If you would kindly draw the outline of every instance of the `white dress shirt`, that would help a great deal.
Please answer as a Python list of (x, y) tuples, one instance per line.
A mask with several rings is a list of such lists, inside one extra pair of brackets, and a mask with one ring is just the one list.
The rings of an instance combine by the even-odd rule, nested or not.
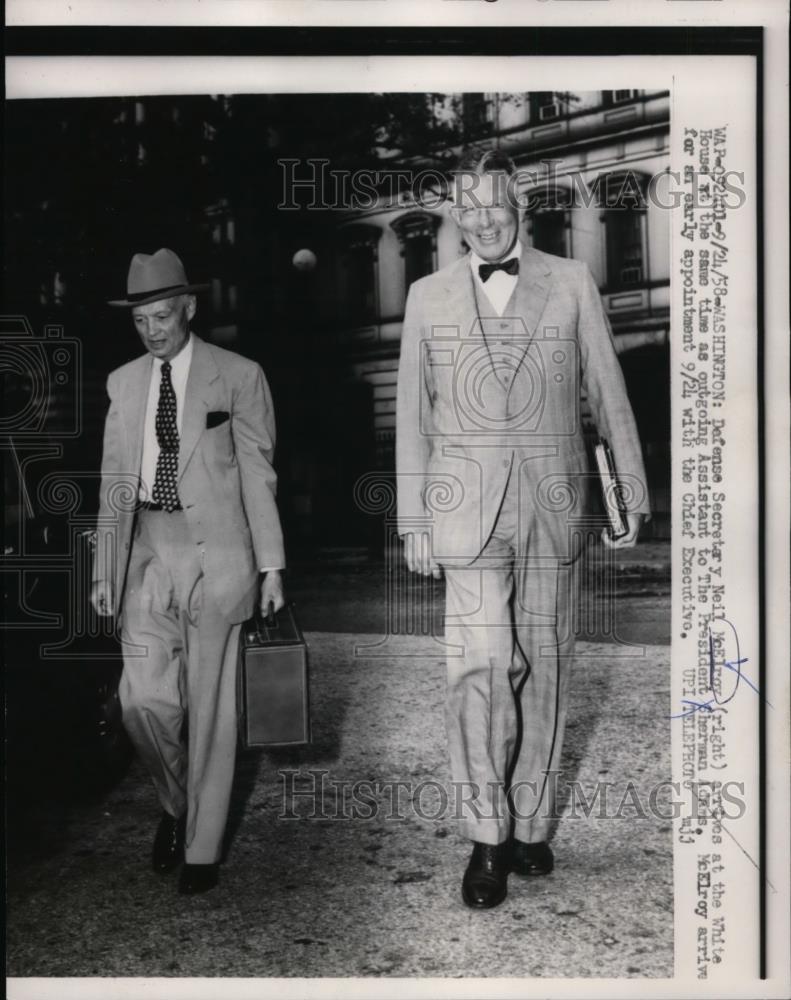
[[(474, 281), (479, 292), (483, 292), (486, 298), (498, 316), (502, 316), (506, 306), (518, 282), (518, 274), (511, 275), (501, 270), (494, 271), (485, 283), (481, 280), (478, 269), (480, 264), (489, 263), (471, 250), (469, 255)], [(518, 238), (510, 253), (503, 259), (503, 263), (513, 258), (521, 259), (522, 250), (521, 242)]]
[[(139, 492), (139, 498), (143, 501), (151, 501), (160, 449), (157, 438), (155, 424), (160, 392), (162, 360), (154, 356), (153, 361), (147, 401), (145, 418)], [(191, 333), (184, 347), (171, 361), (171, 381), (175, 392), (177, 409), (177, 430), (181, 436), (186, 388), (193, 351), (193, 341)]]

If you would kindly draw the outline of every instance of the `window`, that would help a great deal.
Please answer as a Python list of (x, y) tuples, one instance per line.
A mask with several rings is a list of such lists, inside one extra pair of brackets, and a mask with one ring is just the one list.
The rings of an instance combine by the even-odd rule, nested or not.
[(638, 286), (647, 280), (645, 255), (646, 237), (646, 190), (648, 178), (644, 175), (631, 172), (624, 172), (601, 177), (597, 186), (597, 193), (600, 206), (604, 209), (602, 216), (605, 228), (607, 275), (607, 289), (611, 291)]
[(227, 199), (222, 198), (217, 204), (209, 206), (205, 209), (206, 223), (212, 243), (220, 247), (225, 247), (235, 244), (235, 223)]
[(484, 93), (464, 93), (462, 97), (462, 115), (465, 134), (470, 135), (479, 134), (488, 130), (490, 126), (489, 111), (489, 101)]
[(602, 102), (605, 107), (609, 107), (625, 103), (635, 99), (638, 91), (625, 89), (620, 90), (608, 90), (602, 92)]
[(341, 256), (341, 283), (343, 291), (343, 309), (350, 323), (355, 326), (363, 326), (375, 322), (377, 315), (377, 245), (380, 232), (375, 226), (356, 225), (342, 231), (343, 246)]
[(439, 223), (439, 217), (426, 212), (416, 211), (401, 216), (391, 224), (401, 244), (401, 255), (404, 259), (405, 291), (409, 289), (412, 282), (425, 275), (432, 273), (436, 268), (436, 234)]
[(408, 240), (404, 248), (405, 270), (405, 286), (407, 290), (413, 282), (419, 278), (431, 273), (433, 269), (433, 251), (431, 237), (426, 235), (415, 235)]
[(529, 94), (530, 118), (529, 120), (531, 125), (537, 125), (560, 117), (560, 105), (554, 92), (535, 92)]
[(346, 303), (349, 317), (354, 325), (362, 325), (372, 322), (375, 317), (375, 264), (372, 248), (362, 244), (349, 248), (346, 256), (347, 282)]
[(574, 196), (572, 189), (550, 183), (543, 186), (539, 186), (527, 192), (527, 226), (533, 247), (556, 256), (571, 257), (571, 220), (570, 211), (573, 206)]
[(536, 248), (550, 254), (564, 257), (568, 256), (567, 239), (567, 211), (560, 209), (553, 210), (539, 210), (531, 217), (532, 245)]
[(641, 284), (644, 280), (643, 267), (643, 229), (644, 213), (636, 209), (613, 210), (606, 212), (607, 286), (611, 289), (624, 288)]

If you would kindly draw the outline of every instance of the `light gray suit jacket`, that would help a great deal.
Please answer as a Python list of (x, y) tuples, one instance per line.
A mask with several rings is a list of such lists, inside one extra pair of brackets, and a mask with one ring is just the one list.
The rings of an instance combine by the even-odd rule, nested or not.
[[(271, 464), (275, 445), (275, 422), (270, 392), (261, 366), (243, 357), (194, 337), (194, 345), (187, 385), (179, 446), (178, 491), (194, 544), (203, 552), (204, 591), (231, 622), (241, 622), (252, 615), (256, 600), (259, 568), (283, 568), (284, 562), (283, 539), (275, 500), (276, 475)], [(121, 613), (139, 488), (145, 414), (153, 358), (147, 354), (113, 371), (106, 382), (110, 405), (105, 424), (99, 516), (93, 579), (114, 582), (114, 614)]]
[(639, 438), (607, 317), (590, 271), (583, 263), (524, 248), (516, 288), (501, 318), (476, 289), (467, 256), (416, 282), (410, 287), (403, 326), (397, 395), (396, 444), (399, 534), (431, 521), (436, 560), (469, 562), (480, 554), (492, 530), (513, 468), (519, 477), (520, 515), (526, 533), (537, 521), (547, 556), (568, 557), (570, 523), (586, 509), (590, 479), (580, 416), (580, 397), (585, 394), (600, 434), (609, 440), (631, 512), (650, 512)]

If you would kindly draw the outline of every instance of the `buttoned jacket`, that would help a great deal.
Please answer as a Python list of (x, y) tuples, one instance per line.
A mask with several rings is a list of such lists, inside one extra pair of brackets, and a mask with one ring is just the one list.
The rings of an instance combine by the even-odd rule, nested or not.
[[(208, 595), (232, 623), (251, 617), (256, 601), (259, 568), (283, 568), (284, 562), (283, 542), (276, 502), (276, 476), (272, 463), (275, 441), (275, 422), (270, 389), (259, 365), (237, 354), (208, 343), (193, 335), (193, 352), (187, 383), (179, 444), (178, 493), (192, 539), (202, 561), (204, 595)], [(138, 507), (146, 405), (151, 377), (152, 357), (146, 354), (112, 372), (106, 381), (110, 404), (105, 423), (100, 500), (93, 579), (114, 582), (114, 614), (122, 613), (124, 590)]]
[(629, 511), (650, 512), (639, 437), (607, 316), (590, 271), (583, 263), (524, 248), (516, 286), (502, 316), (496, 315), (474, 280), (467, 256), (412, 284), (408, 295), (402, 334), (396, 409), (396, 455), (399, 534), (429, 525), (438, 562), (469, 562), (481, 553), (491, 532), (511, 476), (517, 477), (521, 537), (527, 545), (532, 534), (542, 537), (546, 555), (563, 558), (570, 555), (571, 540), (586, 514), (592, 480), (581, 420), (584, 399), (601, 436), (609, 441)]

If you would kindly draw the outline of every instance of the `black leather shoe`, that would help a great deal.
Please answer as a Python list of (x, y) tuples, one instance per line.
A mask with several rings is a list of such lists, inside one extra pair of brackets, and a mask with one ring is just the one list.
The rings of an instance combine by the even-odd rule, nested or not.
[(462, 881), (462, 896), (466, 904), (473, 908), (491, 908), (497, 906), (506, 898), (508, 869), (507, 856), (507, 844), (495, 845), (474, 842), (473, 851)]
[(185, 863), (180, 874), (178, 892), (184, 895), (193, 895), (209, 891), (218, 884), (218, 864), (195, 864)]
[(521, 876), (529, 876), (546, 875), (552, 872), (554, 865), (553, 853), (546, 840), (529, 844), (515, 839), (513, 843), (511, 859), (511, 870)]
[(152, 868), (159, 873), (167, 873), (174, 869), (183, 859), (186, 819), (186, 815), (176, 819), (167, 812), (163, 812), (154, 841), (152, 855)]

